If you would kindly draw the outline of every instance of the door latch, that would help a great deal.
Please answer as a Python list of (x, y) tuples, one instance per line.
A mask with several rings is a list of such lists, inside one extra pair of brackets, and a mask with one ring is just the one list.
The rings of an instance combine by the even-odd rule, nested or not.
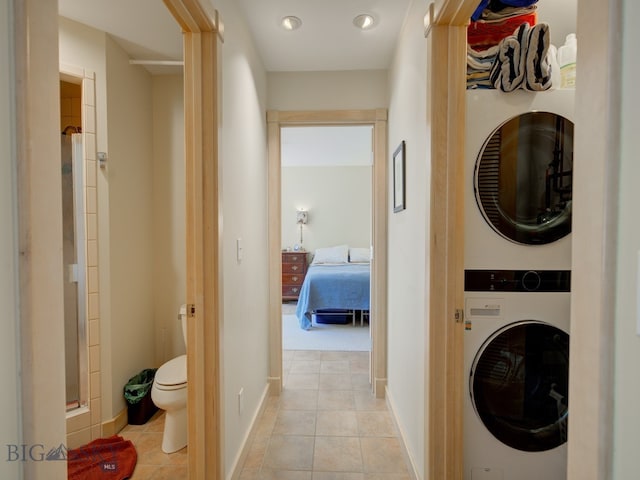
[(455, 313), (454, 316), (456, 323), (462, 323), (464, 319), (464, 311), (461, 309), (455, 309)]
[(188, 318), (192, 318), (195, 317), (196, 309), (194, 304), (188, 304), (187, 307), (187, 316)]

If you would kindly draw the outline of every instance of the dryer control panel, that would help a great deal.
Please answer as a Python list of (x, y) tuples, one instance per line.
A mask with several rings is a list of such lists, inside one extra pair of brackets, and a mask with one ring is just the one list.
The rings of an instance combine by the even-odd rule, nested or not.
[(465, 278), (464, 291), (469, 292), (570, 292), (570, 282), (571, 272), (567, 270), (465, 270)]

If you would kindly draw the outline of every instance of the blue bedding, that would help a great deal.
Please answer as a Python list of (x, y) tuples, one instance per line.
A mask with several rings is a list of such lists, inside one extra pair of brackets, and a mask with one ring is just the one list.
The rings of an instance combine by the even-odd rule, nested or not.
[(312, 313), (319, 309), (334, 309), (369, 310), (370, 300), (370, 264), (351, 264), (327, 265), (322, 264), (310, 266), (304, 280), (297, 303), (296, 314), (302, 329), (308, 330), (312, 324)]

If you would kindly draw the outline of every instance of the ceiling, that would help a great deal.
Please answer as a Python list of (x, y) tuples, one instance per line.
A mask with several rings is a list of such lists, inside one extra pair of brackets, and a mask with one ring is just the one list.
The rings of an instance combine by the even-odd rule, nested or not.
[[(396, 41), (411, 0), (230, 0), (237, 2), (245, 16), (261, 58), (267, 71), (318, 71), (384, 69), (389, 67)], [(161, 0), (59, 0), (60, 15), (109, 33), (134, 60), (182, 60), (182, 42), (179, 28)], [(376, 23), (374, 28), (363, 31), (354, 27), (352, 18), (363, 13), (372, 14)], [(302, 19), (302, 27), (293, 31), (287, 31), (280, 27), (280, 19), (287, 15), (294, 15)], [(166, 69), (149, 66), (151, 73), (164, 73)]]

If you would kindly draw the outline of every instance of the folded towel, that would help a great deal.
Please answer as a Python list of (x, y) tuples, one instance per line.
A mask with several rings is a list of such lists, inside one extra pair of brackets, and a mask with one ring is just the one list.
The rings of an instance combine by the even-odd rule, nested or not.
[(493, 88), (490, 79), (490, 72), (497, 55), (499, 46), (495, 46), (485, 50), (477, 51), (467, 45), (467, 89), (478, 88)]
[(534, 8), (538, 0), (480, 0), (476, 9), (471, 16), (471, 21), (476, 21), (482, 18), (486, 18), (487, 13), (494, 13), (499, 17), (505, 17), (510, 16), (511, 12), (525, 9)]
[(526, 53), (530, 28), (529, 23), (524, 23), (517, 28), (514, 34), (505, 38), (500, 42), (497, 56), (490, 73), (490, 79), (495, 88), (506, 92), (510, 92), (522, 87), (525, 77)]
[(534, 26), (537, 22), (537, 11), (535, 10), (527, 10), (527, 13), (494, 20), (480, 20), (470, 23), (467, 29), (467, 43), (476, 50), (482, 50), (499, 44), (501, 40), (511, 35), (521, 24), (526, 23)]
[(480, 70), (490, 70), (499, 50), (499, 46), (496, 45), (488, 49), (479, 51), (475, 50), (469, 46), (467, 46), (467, 67), (470, 68)]
[(541, 91), (549, 89), (552, 83), (550, 70), (547, 55), (550, 43), (549, 25), (545, 23), (540, 23), (531, 28), (529, 32), (526, 51), (525, 62), (525, 69), (526, 73), (524, 89), (536, 91)]
[(494, 11), (499, 11), (505, 8), (510, 7), (528, 7), (536, 3), (539, 0), (491, 0), (488, 5), (488, 8)]
[(486, 72), (467, 72), (466, 83), (466, 88), (469, 89), (481, 88), (488, 89), (494, 89), (493, 85), (491, 84), (489, 72), (485, 71)]
[(535, 13), (537, 9), (537, 5), (533, 5), (528, 7), (507, 7), (499, 11), (495, 12), (489, 9), (485, 9), (477, 20), (482, 20), (486, 22), (492, 22), (504, 20), (509, 18), (516, 17), (522, 15)]

